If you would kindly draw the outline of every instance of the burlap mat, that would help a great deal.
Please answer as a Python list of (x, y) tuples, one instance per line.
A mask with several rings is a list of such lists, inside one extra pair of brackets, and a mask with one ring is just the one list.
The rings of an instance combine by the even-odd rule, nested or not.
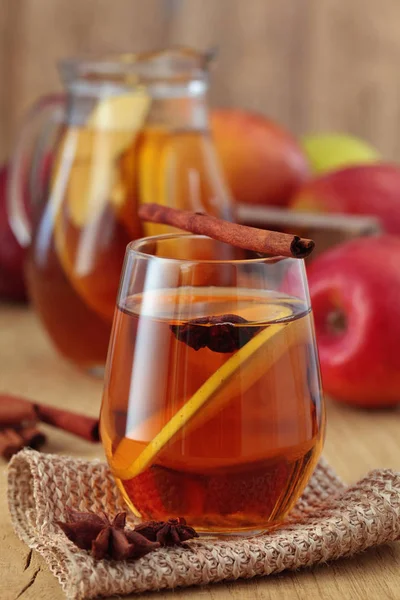
[(43, 556), (52, 572), (58, 579), (67, 597), (73, 600), (202, 584), (268, 574), (310, 565), (353, 554), (372, 546), (400, 538), (400, 474), (387, 470), (375, 470), (352, 487), (346, 487), (324, 461), (319, 464), (308, 487), (284, 528), (260, 536), (228, 539), (204, 538), (190, 542), (190, 549), (177, 548), (159, 549), (134, 562), (95, 561), (87, 552), (80, 550), (69, 542), (56, 524), (56, 520), (63, 519), (65, 505), (84, 511), (96, 511), (103, 510), (112, 515), (125, 507), (107, 466), (100, 462), (92, 462), (23, 450), (12, 459), (9, 468), (9, 507), (14, 528), (20, 538)]

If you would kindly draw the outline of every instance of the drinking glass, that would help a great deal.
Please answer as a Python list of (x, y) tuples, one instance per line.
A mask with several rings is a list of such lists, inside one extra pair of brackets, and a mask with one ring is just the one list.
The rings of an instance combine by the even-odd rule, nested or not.
[[(313, 321), (303, 260), (291, 258), (263, 257), (250, 253), (241, 254), (230, 246), (203, 236), (188, 234), (171, 234), (146, 238), (130, 243), (127, 248), (109, 348), (101, 415), (101, 435), (110, 468), (130, 509), (143, 520), (182, 517), (200, 532), (226, 533), (257, 532), (278, 526), (285, 518), (298, 499), (314, 470), (323, 446), (325, 417)], [(202, 252), (207, 258), (199, 261)]]

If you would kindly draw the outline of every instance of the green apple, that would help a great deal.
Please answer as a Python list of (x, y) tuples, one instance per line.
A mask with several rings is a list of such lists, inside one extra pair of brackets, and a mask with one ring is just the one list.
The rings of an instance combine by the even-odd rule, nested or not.
[(366, 142), (353, 136), (339, 133), (326, 133), (328, 134), (308, 135), (302, 138), (301, 143), (313, 171), (318, 174), (329, 172), (341, 168), (349, 166), (376, 162), (380, 160), (378, 152), (370, 145)]

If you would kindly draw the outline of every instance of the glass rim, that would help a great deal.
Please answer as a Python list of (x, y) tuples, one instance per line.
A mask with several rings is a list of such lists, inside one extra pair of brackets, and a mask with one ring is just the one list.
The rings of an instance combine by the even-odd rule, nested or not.
[(254, 258), (236, 259), (206, 259), (184, 258), (175, 258), (158, 256), (139, 249), (140, 245), (148, 243), (172, 239), (188, 238), (197, 239), (204, 239), (213, 241), (218, 243), (225, 244), (225, 243), (205, 235), (186, 232), (179, 232), (175, 233), (168, 233), (142, 237), (129, 243), (126, 248), (127, 253), (136, 255), (148, 259), (153, 259), (172, 263), (191, 264), (211, 264), (215, 265), (222, 264), (240, 265), (251, 264), (275, 264), (285, 262), (297, 262), (300, 264), (304, 264), (304, 259), (300, 258), (280, 256), (262, 256)]
[(147, 81), (174, 80), (178, 81), (196, 79), (206, 79), (209, 64), (215, 56), (215, 48), (202, 51), (190, 47), (174, 46), (161, 48), (145, 52), (95, 53), (71, 56), (58, 60), (58, 66), (63, 76), (69, 81), (80, 78), (96, 77), (100, 80), (129, 77), (134, 77), (133, 82)]

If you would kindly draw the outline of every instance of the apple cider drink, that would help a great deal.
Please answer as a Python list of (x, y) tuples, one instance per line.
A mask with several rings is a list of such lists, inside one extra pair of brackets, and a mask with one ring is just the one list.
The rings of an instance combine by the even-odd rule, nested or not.
[[(111, 469), (129, 507), (141, 518), (160, 520), (181, 516), (199, 531), (210, 532), (258, 531), (279, 525), (294, 505), (311, 475), (322, 449), (324, 426), (324, 415), (312, 318), (305, 285), (302, 261), (294, 259), (261, 259), (211, 262), (190, 260), (189, 242), (194, 257), (198, 246), (212, 246), (216, 256), (221, 255), (223, 244), (195, 236), (176, 236), (174, 240), (160, 237), (139, 242), (128, 250), (110, 346), (101, 417), (102, 439)], [(180, 244), (186, 245), (187, 261), (169, 260), (172, 240), (178, 252)], [(199, 285), (198, 269), (208, 278), (207, 285)]]

